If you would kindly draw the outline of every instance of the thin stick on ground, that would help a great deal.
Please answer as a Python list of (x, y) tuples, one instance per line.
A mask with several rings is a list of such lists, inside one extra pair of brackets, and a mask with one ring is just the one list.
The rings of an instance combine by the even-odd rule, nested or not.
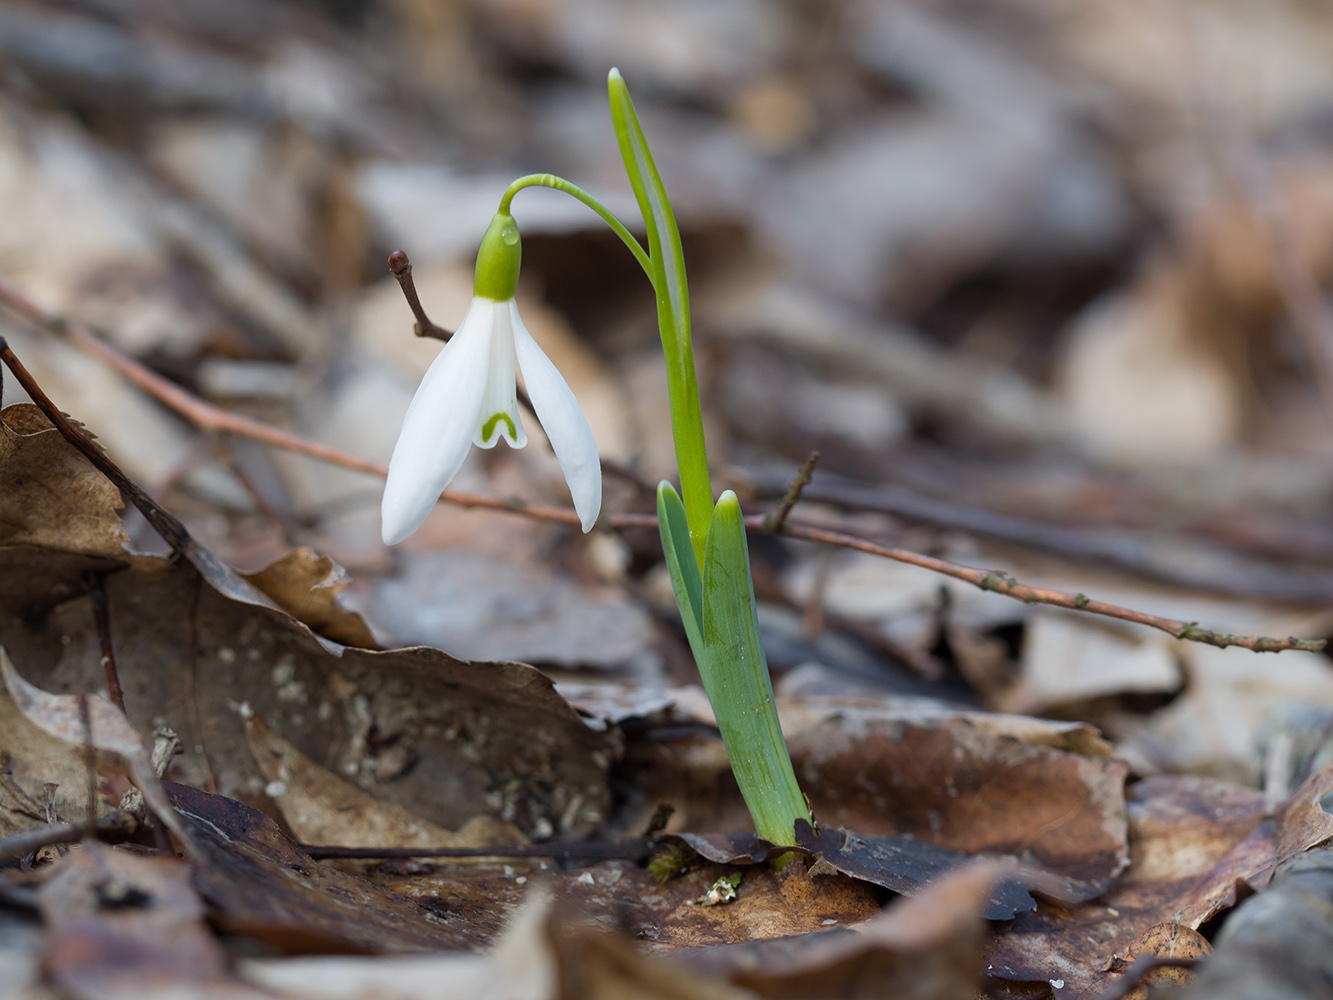
[[(89, 825), (85, 822), (57, 822), (33, 829), (12, 834), (0, 839), (0, 865), (19, 858), (46, 847), (73, 843), (80, 840), (88, 833)], [(134, 814), (121, 810), (117, 810), (96, 818), (95, 830), (98, 839), (108, 843), (120, 843), (135, 836), (140, 827), (140, 822)]]
[[(1204, 629), (1198, 623), (1171, 619), (1093, 599), (1080, 592), (1069, 592), (1025, 585), (1004, 571), (967, 567), (915, 552), (883, 546), (851, 535), (814, 526), (789, 523), (783, 529), (783, 535), (851, 549), (913, 565), (975, 585), (979, 588), (1031, 604), (1044, 604), (1108, 617), (1156, 628), (1176, 638), (1220, 647), (1237, 646), (1256, 652), (1275, 652), (1291, 649), (1322, 653), (1328, 641), (1324, 639), (1276, 638), (1235, 634)], [(761, 519), (747, 518), (747, 525), (762, 526)]]
[(774, 512), (766, 517), (763, 523), (763, 530), (770, 532), (780, 531), (791, 511), (799, 501), (803, 490), (811, 481), (816, 463), (821, 455), (817, 450), (811, 452), (799, 470)]
[(97, 834), (97, 808), (99, 779), (88, 695), (84, 692), (78, 695), (78, 707), (81, 727), (84, 739), (83, 744), (83, 754), (86, 766), (87, 778), (87, 816), (84, 825), (86, 839), (95, 839)]
[(112, 641), (109, 614), (109, 606), (102, 573), (87, 573), (84, 579), (85, 587), (89, 595), (92, 612), (101, 650), (101, 664), (105, 671), (110, 699), (122, 713), (126, 713), (122, 689), (120, 685)]
[(535, 857), (567, 860), (578, 859), (618, 859), (637, 860), (649, 856), (661, 843), (650, 837), (633, 837), (616, 840), (557, 842), (516, 846), (435, 848), (389, 847), (353, 847), (314, 845), (301, 845), (302, 849), (316, 860), (340, 859), (484, 858)]
[[(1171, 619), (1089, 598), (1084, 594), (1029, 586), (1002, 571), (968, 567), (907, 550), (884, 546), (856, 536), (787, 518), (776, 532), (784, 536), (855, 550), (920, 567), (1029, 604), (1045, 604), (1149, 626), (1181, 639), (1222, 647), (1237, 646), (1261, 653), (1294, 650), (1323, 652), (1327, 640), (1240, 635), (1201, 628), (1199, 623)], [(387, 476), (387, 466), (217, 407), (179, 387), (113, 347), (88, 328), (42, 309), (21, 293), (7, 278), (0, 274), (0, 303), (33, 323), (65, 337), (201, 428), (234, 434), (340, 466), (383, 477)], [(579, 526), (580, 520), (574, 509), (534, 503), (518, 498), (504, 499), (456, 490), (445, 490), (440, 499), (462, 507), (488, 509), (570, 526)], [(47, 413), (59, 427), (63, 425), (89, 445), (86, 455), (124, 491), (124, 474), (58, 413)], [(657, 520), (654, 514), (613, 514), (599, 519), (599, 525), (614, 530), (641, 529), (657, 531)], [(23, 366), (0, 337), (0, 354), (18, 378)], [(753, 515), (744, 519), (748, 529), (762, 532), (768, 515)], [(175, 542), (168, 532), (163, 536), (174, 547), (190, 543), (178, 521), (180, 534)], [(40, 391), (25, 370), (19, 381), (30, 394)], [(149, 499), (149, 506), (162, 510)]]

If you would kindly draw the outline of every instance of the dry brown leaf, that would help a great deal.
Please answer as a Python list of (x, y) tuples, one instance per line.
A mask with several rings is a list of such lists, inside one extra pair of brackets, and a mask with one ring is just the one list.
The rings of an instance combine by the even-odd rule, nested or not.
[[(43, 785), (55, 785), (52, 803), (56, 817), (63, 821), (82, 821), (87, 819), (89, 782), (87, 761), (81, 746), (56, 738), (26, 718), (4, 685), (0, 683), (0, 758), (9, 774), (0, 785), (0, 835), (36, 828), (46, 823), (42, 807)], [(97, 807), (99, 815), (117, 806), (125, 787), (114, 788), (112, 781), (123, 782), (119, 769), (107, 767), (99, 760)]]
[[(618, 731), (595, 732), (557, 693), (543, 673), (519, 663), (471, 663), (428, 648), (382, 652), (328, 646), (284, 613), (264, 605), (229, 599), (200, 577), (192, 566), (145, 559), (106, 580), (113, 638), (128, 709), (133, 718), (163, 718), (181, 735), (186, 748), (173, 773), (188, 782), (261, 805), (267, 780), (253, 760), (243, 718), (255, 714), (314, 762), (444, 828), (457, 829), (476, 816), (500, 817), (529, 832), (581, 837), (604, 820), (610, 803), (605, 774), (618, 751)], [(32, 675), (58, 677), (62, 686), (85, 691), (103, 682), (100, 647), (86, 598), (61, 602), (47, 615), (16, 622), (14, 606), (1, 607), (0, 638), (19, 647)], [(0, 580), (33, 570), (56, 591), (82, 570), (79, 558), (35, 549), (0, 549)]]
[(0, 678), (20, 712), (43, 731), (67, 743), (80, 746), (87, 745), (119, 762), (141, 792), (147, 805), (180, 840), (188, 852), (191, 840), (165, 798), (149, 756), (140, 737), (119, 709), (98, 695), (53, 695), (30, 684), (17, 674), (4, 649), (0, 646)]
[(0, 545), (31, 545), (123, 562), (128, 558), (126, 536), (117, 511), (124, 505), (118, 489), (72, 449), (37, 407), (27, 402), (5, 407), (0, 413)]
[(42, 945), (42, 966), (50, 982), (66, 995), (83, 1000), (177, 996), (181, 997), (255, 1000), (262, 994), (228, 976), (223, 950), (204, 921), (204, 906), (191, 882), (190, 865), (168, 856), (144, 857), (94, 844), (77, 849), (57, 861), (55, 870), (37, 893), (37, 904), (48, 930)]
[[(617, 731), (593, 732), (539, 671), (518, 663), (470, 663), (430, 649), (384, 652), (342, 647), (316, 637), (193, 539), (179, 540), (185, 558), (176, 562), (133, 556), (129, 568), (106, 577), (112, 638), (129, 713), (134, 719), (163, 718), (182, 735), (186, 751), (175, 773), (198, 785), (262, 804), (266, 782), (250, 753), (242, 719), (258, 712), (304, 755), (384, 797), (411, 803), (410, 811), (451, 830), (478, 816), (498, 817), (540, 836), (581, 837), (604, 821), (611, 801), (605, 775), (619, 748)], [(65, 550), (56, 535), (37, 545), (0, 547), (0, 581), (24, 581), (0, 586), (0, 642), (12, 648), (33, 678), (59, 678), (48, 686), (77, 691), (96, 690), (104, 681), (100, 644), (86, 600), (77, 599), (89, 557)], [(53, 431), (43, 445), (73, 470), (111, 487)], [(9, 469), (13, 454), (0, 456), (0, 476)]]
[[(910, 835), (878, 836), (825, 826), (816, 832), (803, 820), (796, 820), (796, 853), (814, 861), (809, 871), (816, 875), (839, 874), (907, 896), (918, 894), (927, 885), (968, 864), (970, 859), (965, 855), (940, 848)], [(1014, 857), (1003, 862), (1010, 875), (998, 881), (980, 913), (990, 920), (1006, 920), (1035, 906), (1029, 887), (1039, 886), (1061, 899), (1077, 898), (1087, 888), (1025, 866)], [(713, 863), (729, 865), (766, 865), (791, 850), (787, 845), (779, 846), (750, 833), (732, 834), (701, 834), (683, 833), (673, 837)]]
[(238, 972), (244, 977), (284, 996), (329, 1000), (330, 996), (350, 1000), (454, 1000), (459, 997), (485, 996), (491, 1000), (546, 1000), (554, 995), (556, 974), (548, 927), (552, 900), (549, 893), (537, 892), (519, 908), (487, 955), (456, 953), (378, 957), (301, 957), (243, 961)]
[(475, 947), (479, 936), (469, 928), (431, 918), (430, 911), (380, 886), (317, 863), (288, 840), (270, 818), (242, 803), (169, 782), (166, 790), (196, 839), (196, 882), (202, 895), (218, 911), (217, 921), (231, 932), (257, 938), (284, 952), (398, 952)]
[[(1145, 957), (1201, 959), (1213, 952), (1208, 940), (1196, 930), (1173, 921), (1155, 924), (1133, 941), (1126, 950), (1125, 962)], [(1169, 966), (1147, 972), (1140, 983), (1127, 995), (1126, 1000), (1148, 1000), (1149, 987), (1163, 985), (1180, 986), (1190, 981), (1192, 974), (1187, 968)]]
[(866, 712), (848, 712), (788, 738), (796, 768), (820, 823), (866, 834), (910, 835), (937, 846), (967, 854), (1015, 855), (1067, 880), (1072, 891), (1087, 899), (1103, 891), (1128, 862), (1124, 787), (1127, 765), (1115, 758), (1084, 755), (992, 735), (964, 718), (941, 716), (936, 721), (904, 722)]
[(1333, 992), (1326, 972), (1333, 928), (1328, 917), (1333, 894), (1333, 850), (1324, 843), (1285, 862), (1276, 869), (1271, 882), (1261, 894), (1245, 900), (1228, 919), (1215, 939), (1213, 959), (1199, 967), (1194, 981), (1177, 995), (1183, 1000), (1235, 1000), (1246, 997), (1290, 997), (1305, 1000), (1327, 1000)]
[(746, 1000), (754, 995), (715, 978), (698, 975), (685, 968), (669, 966), (659, 959), (644, 955), (635, 948), (633, 942), (623, 936), (592, 928), (573, 919), (574, 914), (555, 911), (548, 930), (557, 959), (559, 988), (554, 996), (560, 1000)]
[(339, 596), (351, 583), (343, 567), (327, 556), (320, 556), (310, 547), (300, 547), (260, 571), (242, 576), (269, 597), (283, 610), (318, 634), (343, 645), (369, 649), (380, 648), (361, 615), (342, 606)]
[(319, 766), (267, 727), (257, 715), (246, 722), (250, 749), (267, 782), (266, 794), (277, 805), (288, 828), (303, 844), (360, 847), (404, 848), (510, 846), (528, 842), (512, 824), (490, 817), (476, 816), (455, 832), (418, 817), (399, 804), (377, 798)]
[(982, 961), (983, 924), (980, 915), (1004, 870), (988, 862), (978, 862), (956, 870), (923, 890), (920, 895), (894, 903), (886, 911), (848, 929), (684, 953), (678, 959), (698, 969), (729, 976), (732, 981), (764, 997), (842, 1000), (888, 996), (908, 996), (922, 1000), (960, 1000), (974, 996)]
[(1213, 779), (1193, 777), (1159, 777), (1140, 782), (1130, 790), (1131, 865), (1104, 896), (1072, 908), (1042, 904), (1035, 913), (1022, 915), (987, 948), (991, 976), (1020, 981), (1062, 979), (1062, 998), (1095, 998), (1107, 987), (1108, 975), (1123, 968), (1126, 949), (1152, 926), (1166, 924), (1194, 930), (1220, 910), (1234, 904), (1238, 882), (1262, 882), (1278, 859), (1295, 853), (1329, 835), (1330, 818), (1318, 805), (1320, 793), (1329, 789), (1333, 776), (1328, 769), (1318, 772), (1280, 809), (1278, 820), (1265, 820), (1262, 792)]

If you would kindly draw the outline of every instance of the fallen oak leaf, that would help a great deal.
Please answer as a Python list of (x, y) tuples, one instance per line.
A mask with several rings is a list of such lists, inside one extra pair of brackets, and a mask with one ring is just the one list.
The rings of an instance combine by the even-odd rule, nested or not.
[(1009, 857), (1028, 863), (1063, 880), (1062, 897), (1087, 900), (1103, 893), (1128, 864), (1127, 817), (1124, 787), (1129, 765), (1108, 754), (1090, 726), (1062, 733), (1038, 721), (1008, 715), (979, 720), (978, 713), (880, 707), (872, 704), (832, 703), (818, 723), (788, 736), (795, 768), (823, 826), (852, 830), (859, 836), (907, 836), (962, 856)]
[(1215, 955), (1199, 965), (1197, 977), (1177, 995), (1183, 1000), (1236, 1000), (1243, 997), (1297, 997), (1324, 1000), (1333, 995), (1327, 971), (1333, 934), (1330, 906), (1333, 901), (1333, 852), (1326, 843), (1283, 861), (1272, 875), (1271, 884), (1262, 893), (1245, 900), (1228, 919), (1215, 941)]

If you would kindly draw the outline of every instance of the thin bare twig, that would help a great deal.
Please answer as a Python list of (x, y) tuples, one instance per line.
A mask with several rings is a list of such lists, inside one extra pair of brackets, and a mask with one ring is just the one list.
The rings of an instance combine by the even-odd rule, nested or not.
[(219, 433), (214, 436), (214, 451), (218, 459), (225, 465), (247, 493), (259, 514), (279, 528), (288, 544), (295, 545), (299, 528), (272, 503), (240, 464), (232, 450), (226, 434)]
[(83, 749), (87, 772), (87, 817), (84, 826), (85, 835), (89, 839), (95, 839), (97, 832), (97, 807), (99, 780), (96, 753), (92, 729), (89, 699), (86, 691), (78, 696), (79, 717), (84, 738)]
[[(59, 822), (9, 835), (0, 840), (0, 863), (8, 862), (49, 846), (62, 845), (79, 841), (88, 831), (88, 824), (84, 822)], [(133, 814), (122, 810), (117, 810), (96, 818), (96, 832), (98, 839), (112, 843), (122, 842), (135, 836), (140, 827), (140, 822)]]
[(388, 269), (397, 281), (407, 301), (415, 319), (414, 332), (416, 336), (434, 338), (447, 343), (453, 337), (453, 332), (434, 324), (428, 317), (420, 301), (412, 275), (412, 265), (406, 253), (401, 250), (395, 250), (388, 258)]
[(773, 533), (781, 531), (786, 520), (791, 511), (799, 501), (803, 490), (811, 481), (815, 466), (821, 454), (816, 449), (810, 453), (793, 480), (773, 513), (766, 517), (763, 523), (763, 530)]
[(616, 840), (553, 842), (507, 847), (447, 848), (346, 847), (301, 845), (302, 849), (314, 859), (378, 859), (532, 857), (562, 859), (621, 859), (636, 860), (651, 854), (660, 844), (652, 837), (633, 837)]
[(101, 663), (105, 671), (110, 699), (122, 712), (127, 714), (115, 659), (110, 626), (108, 601), (102, 574), (90, 572), (84, 576), (85, 587), (89, 595), (94, 621), (101, 649)]
[[(1197, 622), (1183, 622), (1090, 599), (1086, 595), (1027, 586), (1005, 572), (967, 567), (906, 550), (882, 546), (863, 538), (809, 524), (793, 522), (789, 517), (782, 525), (783, 536), (847, 548), (915, 565), (1030, 604), (1037, 602), (1155, 627), (1177, 638), (1221, 647), (1240, 646), (1260, 653), (1292, 649), (1321, 653), (1327, 644), (1325, 639), (1274, 638), (1217, 632), (1201, 628)], [(388, 467), (217, 407), (178, 387), (112, 347), (86, 327), (42, 310), (0, 275), (0, 303), (41, 326), (64, 335), (200, 427), (232, 433), (335, 464), (384, 477)], [(539, 520), (573, 526), (581, 524), (574, 509), (533, 503), (518, 498), (504, 499), (447, 489), (441, 499), (460, 506), (508, 512)], [(150, 518), (169, 515), (129, 480), (95, 445), (73, 427), (47, 400), (48, 415), (96, 466), (124, 490), (128, 483), (156, 513)], [(617, 514), (603, 516), (598, 523), (613, 530), (638, 529), (658, 530), (655, 514)], [(1, 337), (0, 355), (33, 399), (43, 394)], [(762, 531), (765, 515), (745, 517), (747, 528)], [(195, 545), (178, 521), (173, 518), (182, 544)], [(163, 537), (177, 548), (167, 524)]]
[[(916, 523), (957, 530), (1071, 558), (1111, 565), (1172, 586), (1235, 597), (1256, 597), (1268, 600), (1323, 604), (1333, 599), (1333, 573), (1301, 574), (1279, 572), (1263, 562), (1238, 563), (1232, 572), (1219, 573), (1213, 560), (1180, 557), (1180, 553), (1140, 535), (1116, 529), (1075, 527), (1041, 522), (962, 503), (919, 494), (896, 485), (866, 483), (826, 473), (803, 489), (804, 500), (821, 502), (847, 511), (884, 513)], [(787, 473), (760, 471), (747, 473), (747, 483), (759, 500), (780, 495), (788, 486)]]
[[(970, 583), (980, 588), (1032, 604), (1045, 604), (1099, 615), (1153, 627), (1180, 639), (1221, 647), (1238, 646), (1257, 652), (1275, 652), (1292, 649), (1314, 652), (1323, 652), (1327, 643), (1326, 639), (1275, 638), (1218, 632), (1202, 628), (1198, 623), (1171, 619), (1093, 599), (1082, 593), (1074, 593), (1030, 586), (1022, 583), (1006, 572), (961, 566), (947, 561), (907, 550), (886, 547), (855, 536), (810, 525), (798, 525), (789, 523), (783, 533), (786, 537), (799, 538), (851, 549), (913, 565)], [(762, 527), (760, 519), (746, 518), (747, 525)]]

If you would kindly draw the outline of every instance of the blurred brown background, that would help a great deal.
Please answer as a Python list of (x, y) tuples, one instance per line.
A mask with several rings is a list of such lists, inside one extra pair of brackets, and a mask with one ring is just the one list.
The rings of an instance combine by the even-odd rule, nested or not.
[[(431, 318), (456, 325), (470, 296), (472, 252), (506, 184), (521, 173), (555, 171), (634, 216), (605, 105), (605, 72), (617, 65), (627, 78), (682, 224), (696, 313), (696, 352), (719, 484), (737, 487), (751, 511), (777, 498), (809, 449), (823, 454), (804, 512), (975, 564), (995, 563), (1241, 632), (1315, 627), (1333, 589), (1321, 566), (1333, 550), (1333, 329), (1323, 283), (1333, 265), (1333, 6), (1309, 0), (843, 0), (836, 2), (545, 0), (54, 0), (0, 3), (0, 268), (39, 301), (93, 324), (124, 350), (206, 398), (366, 457), (386, 461), (414, 386), (438, 347), (411, 337), (411, 318), (383, 263), (391, 249), (407, 250)], [(672, 637), (652, 535), (588, 537), (494, 513), (441, 508), (402, 554), (378, 543), (378, 480), (236, 439), (222, 462), (212, 441), (66, 342), (6, 320), (0, 326), (57, 403), (91, 427), (115, 458), (229, 561), (253, 570), (298, 544), (312, 544), (352, 569), (355, 597), (385, 640), (655, 680), (688, 678)], [(1240, 663), (1228, 651), (1194, 650), (941, 585), (921, 572), (769, 542), (755, 543), (775, 669), (816, 665), (878, 685), (943, 679), (994, 707), (1050, 711), (1129, 691), (1165, 699), (1181, 692), (1191, 656)], [(585, 208), (552, 192), (530, 191), (514, 202), (525, 243), (523, 316), (584, 403), (605, 456), (652, 483), (673, 469), (652, 297), (630, 256)], [(1256, 773), (1256, 735), (1288, 689), (1247, 697), (1244, 667), (1211, 747), (1166, 707), (1138, 748), (1138, 765)], [(567, 504), (558, 470), (533, 426), (527, 451), (474, 453), (457, 486)], [(1333, 704), (1333, 681), (1280, 670), (1301, 700)], [(650, 497), (612, 477), (607, 510), (650, 510)]]

